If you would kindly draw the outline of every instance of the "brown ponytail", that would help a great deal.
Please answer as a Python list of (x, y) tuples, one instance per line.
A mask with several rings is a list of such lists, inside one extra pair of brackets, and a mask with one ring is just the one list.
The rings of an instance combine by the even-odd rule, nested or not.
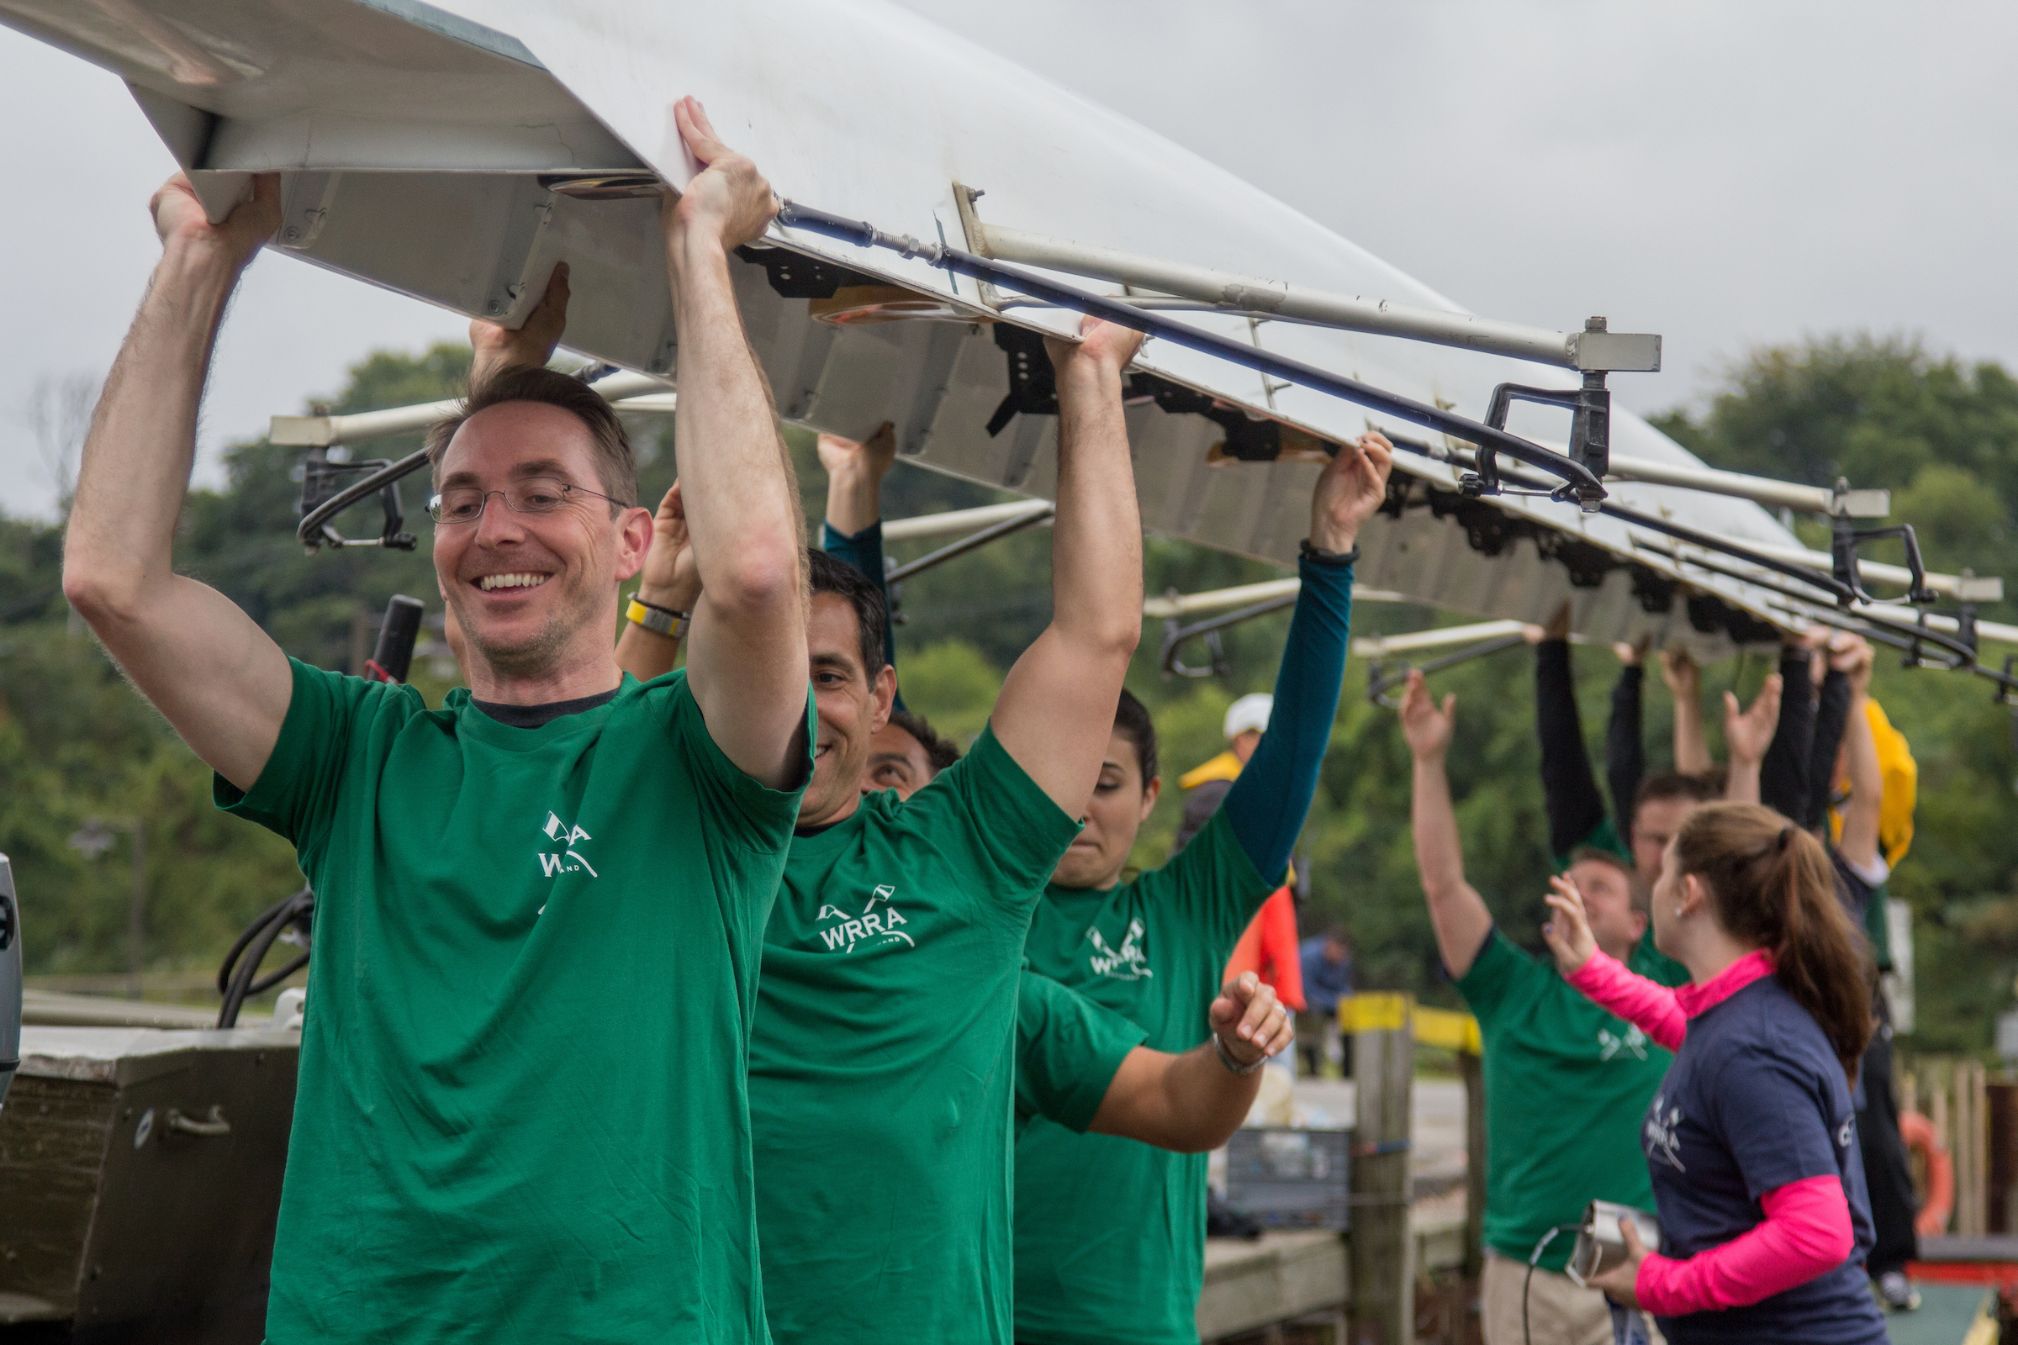
[(1837, 897), (1834, 871), (1820, 842), (1773, 810), (1749, 804), (1713, 804), (1696, 809), (1682, 825), (1674, 844), (1678, 875), (1695, 875), (1707, 885), (1719, 923), (1733, 936), (1771, 951), (1778, 979), (1824, 1030), (1853, 1087), (1862, 1055), (1874, 1029), (1867, 960), (1859, 939)]

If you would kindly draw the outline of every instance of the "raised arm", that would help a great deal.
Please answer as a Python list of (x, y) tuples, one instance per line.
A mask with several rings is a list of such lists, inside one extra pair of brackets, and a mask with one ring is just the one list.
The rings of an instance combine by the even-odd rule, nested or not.
[(1846, 675), (1835, 666), (1834, 652), (1830, 656), (1830, 666), (1822, 678), (1818, 692), (1813, 740), (1807, 777), (1809, 790), (1804, 813), (1797, 821), (1805, 828), (1816, 829), (1826, 822), (1837, 774), (1838, 754), (1844, 744), (1851, 699), (1851, 694)]
[(1262, 877), (1274, 880), (1282, 874), (1310, 807), (1337, 712), (1349, 640), (1352, 570), (1359, 529), (1384, 500), (1394, 451), (1384, 436), (1373, 432), (1339, 449), (1319, 478), (1313, 495), (1310, 546), (1298, 564), (1301, 584), (1275, 688), (1268, 730), (1222, 802), (1234, 837)]
[(704, 169), (665, 210), (665, 234), (679, 355), (676, 425), (685, 513), (701, 589), (689, 639), (687, 676), (712, 738), (738, 768), (773, 787), (790, 787), (802, 778), (808, 692), (807, 595), (798, 493), (766, 382), (746, 337), (731, 281), (729, 252), (761, 235), (776, 210), (776, 197), (753, 163), (721, 144), (698, 101), (688, 97), (674, 107), (679, 133)]
[(1398, 713), (1413, 761), (1412, 836), (1421, 882), (1442, 960), (1451, 977), (1461, 980), (1469, 971), (1492, 928), (1492, 917), (1482, 897), (1465, 879), (1461, 843), (1445, 763), (1454, 725), (1455, 694), (1447, 695), (1440, 709), (1429, 694), (1421, 671), (1411, 671)]
[(1630, 842), (1630, 825), (1641, 779), (1646, 771), (1643, 732), (1644, 668), (1647, 646), (1645, 641), (1614, 646), (1622, 665), (1611, 695), (1605, 743), (1606, 782), (1622, 839)]
[(277, 178), (257, 177), (251, 199), (240, 203), (222, 224), (212, 225), (186, 179), (178, 175), (156, 192), (150, 207), (164, 248), (131, 329), (109, 375), (84, 446), (79, 481), (65, 540), (63, 592), (120, 666), (203, 761), (240, 790), (253, 787), (271, 755), (292, 697), (292, 676), (285, 656), (259, 626), (221, 593), (172, 571), (173, 538), (192, 466), (200, 401), (222, 316), (243, 270), (278, 226), (280, 211)]
[(1812, 642), (1805, 641), (1784, 647), (1780, 667), (1782, 690), (1778, 723), (1762, 764), (1760, 802), (1791, 820), (1798, 820), (1806, 810), (1809, 792), (1808, 773), (1813, 743), (1816, 711), (1816, 687), (1812, 676), (1814, 652)]
[(1008, 673), (990, 722), (1001, 744), (1055, 804), (1074, 817), (1084, 812), (1098, 778), (1129, 662), (1139, 641), (1143, 588), (1142, 536), (1122, 402), (1123, 370), (1141, 344), (1140, 333), (1087, 318), (1079, 345), (1047, 340), (1059, 395), (1057, 507), (1053, 532), (1053, 617)]
[(1568, 636), (1570, 613), (1566, 603), (1543, 629), (1536, 647), (1536, 711), (1545, 811), (1548, 820), (1550, 851), (1559, 861), (1598, 832), (1606, 818), (1606, 810), (1585, 747), (1576, 700)]
[(677, 479), (663, 498), (654, 516), (653, 531), (635, 597), (644, 610), (629, 609), (615, 651), (620, 667), (640, 681), (648, 681), (673, 670), (677, 663), (685, 623), (700, 601), (700, 586), (687, 522), (682, 488)]
[[(886, 421), (864, 441), (823, 433), (817, 438), (817, 453), (828, 480), (827, 498), (821, 545), (823, 550), (869, 577), (884, 596), (886, 609), (894, 615), (884, 626), (885, 662), (896, 667), (894, 612), (887, 583), (881, 523), (880, 486), (895, 460), (894, 426)], [(901, 689), (893, 702), (893, 709), (903, 709)]]
[(1224, 1143), (1246, 1118), (1260, 1089), (1260, 1064), (1287, 1049), (1293, 1040), (1292, 1022), (1272, 990), (1250, 971), (1227, 986), (1210, 1008), (1210, 1027), (1219, 1044), (1210, 1041), (1183, 1054), (1170, 1054), (1139, 1046), (1125, 1057), (1088, 1128), (1094, 1132), (1127, 1138), (1177, 1152), (1206, 1152)]
[(1845, 809), (1838, 849), (1845, 861), (1860, 874), (1872, 873), (1881, 860), (1880, 837), (1883, 783), (1882, 768), (1867, 706), (1874, 651), (1868, 643), (1861, 640), (1831, 660), (1834, 668), (1844, 676), (1849, 694), (1843, 741), (1852, 792)]
[(1761, 796), (1761, 766), (1779, 722), (1782, 677), (1776, 673), (1768, 675), (1751, 706), (1742, 709), (1734, 693), (1726, 691), (1724, 695), (1727, 766), (1726, 801), (1757, 804)]
[(1663, 650), (1660, 656), (1662, 676), (1672, 698), (1674, 707), (1674, 734), (1673, 739), (1674, 769), (1680, 773), (1700, 775), (1710, 771), (1713, 763), (1708, 748), (1702, 711), (1700, 669), (1686, 649)]

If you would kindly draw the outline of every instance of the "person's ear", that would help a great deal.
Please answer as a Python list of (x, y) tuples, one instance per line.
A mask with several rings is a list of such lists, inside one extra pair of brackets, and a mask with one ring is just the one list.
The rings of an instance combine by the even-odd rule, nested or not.
[(1682, 879), (1679, 903), (1681, 914), (1692, 915), (1706, 907), (1708, 900), (1708, 890), (1700, 877), (1694, 874), (1684, 874)]
[(1146, 784), (1143, 790), (1140, 818), (1145, 823), (1153, 811), (1161, 790), (1161, 776), (1151, 778)]
[(619, 582), (632, 578), (641, 570), (653, 535), (653, 513), (649, 510), (635, 506), (625, 510), (617, 521), (618, 533), (618, 550), (615, 576)]
[(872, 702), (871, 733), (879, 731), (888, 725), (893, 709), (897, 685), (897, 675), (894, 667), (886, 662), (877, 672), (871, 683)]

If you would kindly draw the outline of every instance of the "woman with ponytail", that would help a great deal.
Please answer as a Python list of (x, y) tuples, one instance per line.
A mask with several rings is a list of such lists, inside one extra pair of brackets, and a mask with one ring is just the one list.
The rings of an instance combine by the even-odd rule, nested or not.
[(1674, 990), (1640, 978), (1596, 948), (1575, 889), (1558, 881), (1547, 900), (1556, 913), (1544, 933), (1567, 979), (1596, 1003), (1634, 1022), (1677, 1056), (1645, 1119), (1642, 1134), (1663, 1234), (1663, 1251), (1647, 1253), (1628, 1225), (1629, 1261), (1591, 1281), (1615, 1300), (1653, 1312), (1670, 1345), (1712, 1341), (1800, 1341), (1826, 1345), (1882, 1345), (1887, 1336), (1861, 1267), (1873, 1238), (1851, 1100), (1851, 1080), (1872, 1028), (1868, 985), (1855, 933), (1836, 898), (1830, 861), (1819, 842), (1768, 808), (1721, 803), (1696, 810), (1670, 844), (1651, 900), (1656, 947), (1688, 968), (1690, 984)]

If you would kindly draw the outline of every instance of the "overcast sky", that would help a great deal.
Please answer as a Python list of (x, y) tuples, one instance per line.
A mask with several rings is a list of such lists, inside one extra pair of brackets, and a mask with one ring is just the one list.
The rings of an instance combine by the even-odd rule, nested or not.
[[(2012, 170), (2018, 131), (2018, 5), (1716, 4), (1661, 7), (1559, 0), (1518, 3), (1225, 5), (1217, 0), (1097, 5), (1081, 0), (1025, 0), (1012, 11), (971, 0), (905, 0), (911, 7), (1063, 84), (1119, 109), (1265, 188), (1479, 313), (1564, 327), (1602, 311), (1617, 329), (1663, 333), (1666, 371), (1613, 379), (1622, 402), (1643, 412), (1701, 400), (1728, 362), (1755, 345), (1847, 330), (1919, 333), (1933, 349), (2018, 366), (2018, 173)], [(47, 514), (53, 494), (27, 414), (37, 383), (104, 374), (157, 252), (145, 200), (173, 164), (115, 78), (10, 31), (0, 30), (0, 167), (10, 188), (0, 228), (0, 511)], [(202, 431), (200, 478), (214, 479), (216, 449), (343, 385), (345, 367), (376, 345), (410, 349), (462, 334), (464, 320), (282, 257), (265, 257), (251, 269), (220, 348)]]

